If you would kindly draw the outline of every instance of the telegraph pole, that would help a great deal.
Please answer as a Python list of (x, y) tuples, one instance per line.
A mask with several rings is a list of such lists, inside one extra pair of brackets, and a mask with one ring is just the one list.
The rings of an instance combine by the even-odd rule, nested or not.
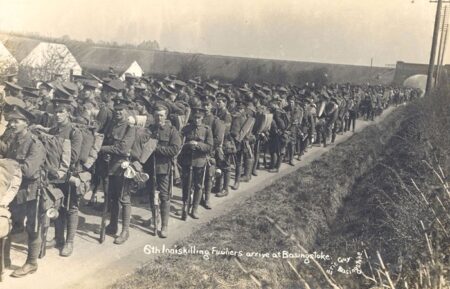
[(426, 88), (425, 95), (429, 96), (432, 89), (433, 81), (432, 82), (433, 77), (434, 67), (436, 55), (436, 48), (439, 34), (440, 20), (441, 16), (442, 0), (438, 0), (437, 2), (437, 6), (435, 19), (434, 30), (433, 34), (431, 51), (429, 64), (427, 78)]
[(434, 82), (434, 87), (436, 87), (439, 81), (439, 77), (441, 69), (442, 61), (442, 56), (443, 52), (442, 50), (443, 48), (444, 36), (446, 24), (447, 8), (447, 6), (445, 6), (444, 9), (444, 13), (443, 17), (442, 24), (440, 39), (437, 64), (436, 75)]
[(439, 73), (437, 77), (441, 78), (440, 77), (440, 73), (441, 74), (444, 67), (443, 68), (443, 63), (445, 55), (445, 51), (446, 47), (447, 39), (449, 25), (447, 24), (446, 23), (445, 32), (444, 41), (442, 53), (440, 65)]

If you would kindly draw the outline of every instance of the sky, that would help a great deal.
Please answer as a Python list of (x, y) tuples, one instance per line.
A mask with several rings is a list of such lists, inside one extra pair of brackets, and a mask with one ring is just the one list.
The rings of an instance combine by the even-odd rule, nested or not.
[(36, 32), (42, 35), (58, 37), (65, 35), (78, 40), (89, 39), (137, 44), (145, 40), (157, 40), (161, 47), (173, 51), (249, 57), (363, 65), (370, 65), (372, 59), (375, 66), (394, 64), (399, 60), (409, 62), (425, 63), (429, 61), (436, 5), (425, 0), (373, 0), (220, 0), (20, 0), (0, 0), (0, 31)]

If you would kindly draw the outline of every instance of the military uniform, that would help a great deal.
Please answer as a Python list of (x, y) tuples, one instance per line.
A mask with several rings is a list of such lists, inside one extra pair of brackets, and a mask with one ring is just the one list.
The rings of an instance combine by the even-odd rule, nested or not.
[(210, 195), (214, 181), (216, 165), (220, 162), (224, 161), (223, 145), (224, 139), (225, 130), (225, 126), (221, 119), (211, 113), (207, 113), (203, 119), (203, 124), (210, 128), (213, 136), (213, 148), (209, 155), (209, 161), (206, 174), (205, 181), (205, 191), (204, 198), (205, 196), (204, 204), (205, 208), (210, 209), (210, 202), (209, 204)]
[[(69, 181), (70, 177), (78, 172), (79, 168), (79, 158), (81, 150), (82, 140), (82, 134), (69, 120), (67, 123), (50, 128), (49, 133), (64, 139), (70, 140), (71, 146), (71, 155), (69, 171), (64, 183), (59, 184), (56, 186), (64, 192), (65, 206), (60, 209), (59, 215), (55, 222), (55, 240), (58, 246), (63, 247), (60, 254), (63, 256), (68, 256), (72, 253), (75, 234), (78, 226), (79, 196), (78, 188), (74, 184)], [(65, 229), (67, 229), (67, 234), (66, 239), (64, 236)]]
[(232, 159), (236, 152), (236, 148), (233, 140), (230, 134), (231, 121), (232, 121), (231, 115), (226, 108), (216, 110), (216, 116), (222, 121), (223, 127), (223, 141), (220, 148), (216, 149), (216, 162), (217, 166), (221, 169), (221, 173), (216, 182), (216, 187), (217, 195), (215, 196), (222, 197), (228, 195), (231, 176), (231, 165)]
[(237, 139), (239, 135), (240, 131), (243, 126), (245, 122), (247, 117), (246, 118), (245, 112), (239, 112), (243, 105), (239, 104), (237, 107), (237, 111), (232, 115), (232, 119), (230, 129), (230, 135), (234, 143), (236, 152), (233, 157), (235, 157), (235, 182), (231, 189), (237, 190), (239, 188), (241, 176), (241, 160), (243, 156), (243, 142), (238, 142)]
[(270, 166), (273, 171), (278, 172), (282, 161), (286, 151), (287, 140), (286, 129), (288, 128), (288, 124), (287, 113), (278, 107), (272, 110), (273, 115), (273, 119), (269, 133), (269, 149), (271, 156), (271, 164)]
[(150, 127), (151, 137), (158, 140), (157, 146), (154, 152), (145, 165), (145, 171), (149, 173), (149, 175), (155, 175), (156, 183), (153, 183), (152, 177), (150, 185), (155, 188), (150, 192), (159, 192), (159, 198), (155, 198), (155, 196), (150, 195), (151, 204), (152, 206), (155, 199), (160, 201), (161, 217), (161, 237), (166, 237), (167, 235), (170, 209), (171, 193), (170, 191), (173, 184), (169, 183), (174, 180), (172, 180), (171, 176), (174, 164), (174, 159), (180, 150), (181, 146), (181, 139), (179, 133), (174, 126), (170, 125), (170, 121), (166, 121), (163, 125), (155, 124)]
[[(115, 238), (114, 244), (122, 244), (129, 238), (129, 228), (131, 216), (130, 180), (124, 177), (124, 169), (121, 164), (128, 161), (131, 149), (135, 140), (135, 128), (130, 125), (127, 119), (114, 119), (111, 125), (107, 128), (103, 145), (100, 152), (107, 161), (108, 182), (109, 182), (107, 195), (110, 199), (111, 219), (109, 224), (106, 228), (107, 234), (116, 234), (118, 229), (118, 223), (120, 204), (122, 207), (122, 231), (119, 237)], [(114, 109), (126, 109), (127, 106), (117, 101), (118, 105)]]
[[(326, 120), (326, 132), (327, 136), (325, 137), (330, 137), (331, 135), (331, 143), (334, 143), (336, 137), (337, 127), (336, 123), (338, 119), (339, 115), (339, 106), (335, 97), (332, 97), (331, 99), (326, 106), (324, 112)], [(326, 139), (324, 139), (324, 146), (326, 143)]]
[[(22, 134), (16, 134), (12, 135), (12, 139), (7, 143), (0, 141), (0, 153), (3, 157), (16, 160), (19, 164), (22, 171), (22, 181), (17, 194), (11, 205), (12, 211), (25, 210), (27, 219), (26, 225), (26, 229), (28, 236), (28, 252), (26, 261), (24, 266), (14, 271), (12, 276), (17, 277), (22, 277), (37, 270), (37, 259), (39, 255), (42, 240), (41, 239), (39, 227), (41, 225), (39, 219), (40, 214), (38, 200), (38, 192), (40, 184), (40, 170), (44, 162), (46, 153), (42, 144), (37, 137), (29, 131), (26, 131)], [(21, 112), (19, 108), (19, 113), (12, 112), (9, 116), (9, 120), (16, 119), (30, 119), (26, 112)], [(10, 265), (9, 253), (11, 242), (9, 237), (5, 249), (5, 262)]]
[[(210, 128), (203, 124), (198, 125), (192, 122), (182, 129), (182, 135), (185, 141), (179, 157), (179, 162), (182, 167), (182, 181), (183, 203), (183, 214), (182, 218), (186, 220), (187, 212), (187, 203), (192, 185), (194, 191), (192, 209), (192, 218), (198, 218), (197, 211), (199, 203), (200, 203), (202, 186), (204, 181), (205, 169), (207, 165), (209, 155), (213, 148), (213, 135)], [(197, 146), (189, 143), (194, 141), (197, 142)], [(191, 173), (192, 178), (188, 177)], [(189, 183), (189, 179), (191, 179), (191, 184)]]
[(287, 128), (289, 134), (287, 146), (287, 156), (289, 164), (293, 166), (293, 159), (295, 154), (299, 149), (298, 145), (301, 141), (301, 137), (299, 138), (300, 133), (300, 129), (303, 117), (303, 112), (302, 108), (297, 105), (296, 102), (293, 106), (291, 103), (285, 108), (287, 114), (288, 122), (288, 130)]

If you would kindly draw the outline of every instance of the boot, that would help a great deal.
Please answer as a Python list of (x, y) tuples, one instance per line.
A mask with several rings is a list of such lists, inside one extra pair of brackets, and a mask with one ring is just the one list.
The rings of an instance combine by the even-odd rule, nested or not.
[(12, 277), (19, 278), (24, 277), (29, 274), (32, 274), (36, 272), (38, 268), (37, 264), (31, 264), (25, 263), (22, 267), (15, 270), (10, 276)]
[(192, 212), (191, 214), (192, 218), (197, 219), (199, 218), (197, 214), (198, 207), (200, 202), (201, 195), (201, 191), (196, 191), (194, 192), (193, 201), (193, 205)]
[(224, 178), (223, 187), (221, 191), (217, 194), (216, 193), (216, 197), (224, 197), (228, 195), (229, 193), (229, 186), (231, 175), (229, 171), (224, 171)]
[(28, 249), (26, 263), (27, 264), (37, 265), (37, 261), (40, 253), (42, 243), (40, 233), (36, 232), (28, 232)]
[(169, 215), (170, 207), (170, 201), (161, 201), (160, 212), (161, 210), (161, 219), (162, 227), (161, 225), (160, 237), (163, 238), (167, 238), (168, 230)]
[(78, 211), (72, 211), (74, 212), (69, 212), (67, 226), (67, 240), (63, 248), (60, 253), (61, 256), (66, 257), (70, 256), (72, 254), (73, 250), (73, 246), (75, 234), (78, 226)]
[(122, 231), (120, 235), (114, 240), (114, 244), (118, 244), (119, 245), (125, 243), (129, 237), (129, 230), (131, 215), (131, 204), (123, 204), (122, 207)]
[(187, 219), (187, 202), (183, 202), (182, 213), (181, 219), (184, 221), (188, 220)]
[(238, 190), (239, 188), (241, 171), (241, 167), (240, 163), (238, 163), (236, 164), (235, 175), (235, 182), (233, 186), (232, 187), (233, 190)]
[(111, 200), (110, 204), (111, 212), (110, 221), (108, 225), (107, 225), (105, 229), (105, 233), (109, 235), (116, 235), (118, 231), (118, 221), (119, 209), (118, 202), (115, 200)]
[(244, 165), (244, 177), (240, 180), (243, 182), (248, 182), (251, 180), (253, 165), (253, 159), (249, 158), (245, 160)]

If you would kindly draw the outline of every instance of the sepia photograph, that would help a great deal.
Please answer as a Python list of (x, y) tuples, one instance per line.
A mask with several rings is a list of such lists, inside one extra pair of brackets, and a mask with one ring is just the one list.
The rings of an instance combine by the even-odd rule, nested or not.
[(248, 289), (450, 289), (450, 63), (447, 44), (450, 19), (450, 1), (446, 0), (127, 0), (0, 0), (0, 289)]

